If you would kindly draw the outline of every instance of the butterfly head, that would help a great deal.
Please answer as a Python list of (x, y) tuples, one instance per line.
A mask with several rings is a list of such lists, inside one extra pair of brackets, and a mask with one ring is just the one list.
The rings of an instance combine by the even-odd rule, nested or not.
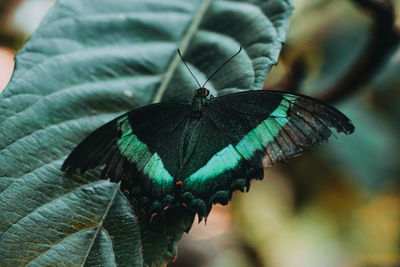
[(208, 96), (210, 95), (210, 91), (207, 89), (203, 87), (201, 87), (195, 90), (194, 91), (194, 97), (192, 103), (192, 111), (195, 117), (198, 116), (200, 116), (203, 111), (204, 111), (206, 104), (209, 100)]
[(195, 98), (198, 97), (205, 98), (209, 96), (210, 95), (210, 91), (207, 89), (203, 87), (199, 88), (195, 90), (194, 91)]
[(186, 67), (192, 76), (195, 80), (199, 87), (199, 88), (194, 91), (194, 96), (195, 94), (194, 101), (192, 102), (196, 102), (201, 104), (201, 108), (203, 106), (205, 101), (206, 101), (208, 96), (210, 95), (210, 91), (205, 88), (205, 86), (212, 77), (224, 66), (240, 53), (242, 49), (242, 46), (240, 46), (239, 51), (228, 59), (228, 60), (216, 69), (208, 78), (203, 85), (202, 87), (199, 82), (195, 76), (187, 65), (181, 54), (179, 49), (177, 50), (178, 54), (182, 60), (183, 63)]

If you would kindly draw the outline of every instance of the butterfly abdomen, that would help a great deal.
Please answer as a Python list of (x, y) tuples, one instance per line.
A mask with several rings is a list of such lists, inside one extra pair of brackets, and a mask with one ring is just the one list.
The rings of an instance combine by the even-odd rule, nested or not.
[[(201, 125), (202, 121), (201, 118), (197, 118), (189, 117), (185, 127), (182, 133), (179, 144), (179, 169), (180, 171), (184, 166), (188, 159), (189, 160), (190, 156), (197, 145), (201, 145), (202, 144), (198, 144), (198, 142), (201, 130)], [(177, 176), (181, 175), (179, 170), (176, 175), (177, 175)]]

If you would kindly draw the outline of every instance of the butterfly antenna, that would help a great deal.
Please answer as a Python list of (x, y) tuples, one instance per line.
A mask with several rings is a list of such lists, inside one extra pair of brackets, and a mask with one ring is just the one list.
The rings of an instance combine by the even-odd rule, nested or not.
[(232, 56), (223, 64), (207, 79), (203, 86), (203, 89), (204, 87), (211, 78), (223, 67), (228, 63), (242, 51), (242, 46), (240, 46), (240, 48), (238, 52)]
[(186, 67), (189, 71), (190, 73), (196, 81), (200, 89), (201, 86), (197, 79), (190, 69), (187, 65), (183, 58), (183, 56), (181, 54), (179, 49), (177, 50), (180, 57), (182, 61)]

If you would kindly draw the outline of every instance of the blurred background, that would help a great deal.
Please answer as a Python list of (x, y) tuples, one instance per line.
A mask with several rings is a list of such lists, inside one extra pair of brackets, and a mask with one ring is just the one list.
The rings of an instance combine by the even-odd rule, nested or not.
[[(207, 224), (195, 222), (189, 234), (185, 234), (179, 246), (178, 259), (168, 266), (219, 266), (324, 267), (336, 266), (389, 267), (400, 266), (400, 47), (396, 47), (388, 59), (371, 78), (370, 82), (355, 93), (349, 93), (333, 103), (353, 121), (356, 129), (354, 134), (331, 139), (329, 143), (312, 150), (286, 164), (265, 170), (264, 181), (253, 181), (251, 190), (248, 194), (236, 193), (229, 206), (215, 206), (208, 219)], [(309, 95), (319, 95), (336, 83), (344, 75), (370, 42), (373, 21), (371, 15), (349, 0), (294, 0), (295, 4), (291, 25), (279, 64), (274, 68), (265, 83), (266, 88), (288, 85), (284, 81), (293, 65), (301, 63), (294, 78), (296, 90)], [(14, 0), (0, 2), (0, 92), (7, 85), (12, 73), (14, 56), (38, 25), (42, 17), (55, 1), (51, 0)], [(400, 0), (395, 0), (396, 24), (400, 29)]]

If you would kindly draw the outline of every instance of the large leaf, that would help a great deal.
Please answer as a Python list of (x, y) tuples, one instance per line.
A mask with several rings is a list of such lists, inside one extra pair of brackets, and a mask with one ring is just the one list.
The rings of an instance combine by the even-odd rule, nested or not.
[[(197, 86), (182, 65), (176, 51), (179, 46), (198, 78), (203, 81), (243, 44), (244, 50), (235, 60), (221, 70), (207, 86), (215, 95), (242, 89), (259, 89), (272, 65), (276, 63), (287, 28), (292, 7), (291, 1), (275, 0), (218, 1), (204, 0), (114, 0), (59, 0), (42, 22), (38, 30), (17, 55), (15, 72), (10, 83), (0, 97), (0, 260), (11, 265), (33, 263), (39, 260), (71, 260), (71, 264), (85, 263), (89, 265), (106, 257), (112, 262), (102, 262), (106, 266), (125, 261), (127, 249), (131, 252), (131, 264), (140, 262), (140, 255), (135, 252), (139, 243), (132, 212), (121, 194), (117, 193), (115, 185), (105, 181), (95, 182), (97, 175), (67, 179), (59, 169), (64, 159), (76, 144), (97, 127), (125, 111), (153, 102), (180, 98), (189, 100)], [(150, 232), (161, 227), (141, 226), (146, 262), (158, 262), (174, 256), (176, 240), (190, 227), (193, 216), (186, 215), (181, 218), (180, 227), (165, 226), (166, 230), (160, 236)], [(111, 236), (111, 231), (123, 231)]]

